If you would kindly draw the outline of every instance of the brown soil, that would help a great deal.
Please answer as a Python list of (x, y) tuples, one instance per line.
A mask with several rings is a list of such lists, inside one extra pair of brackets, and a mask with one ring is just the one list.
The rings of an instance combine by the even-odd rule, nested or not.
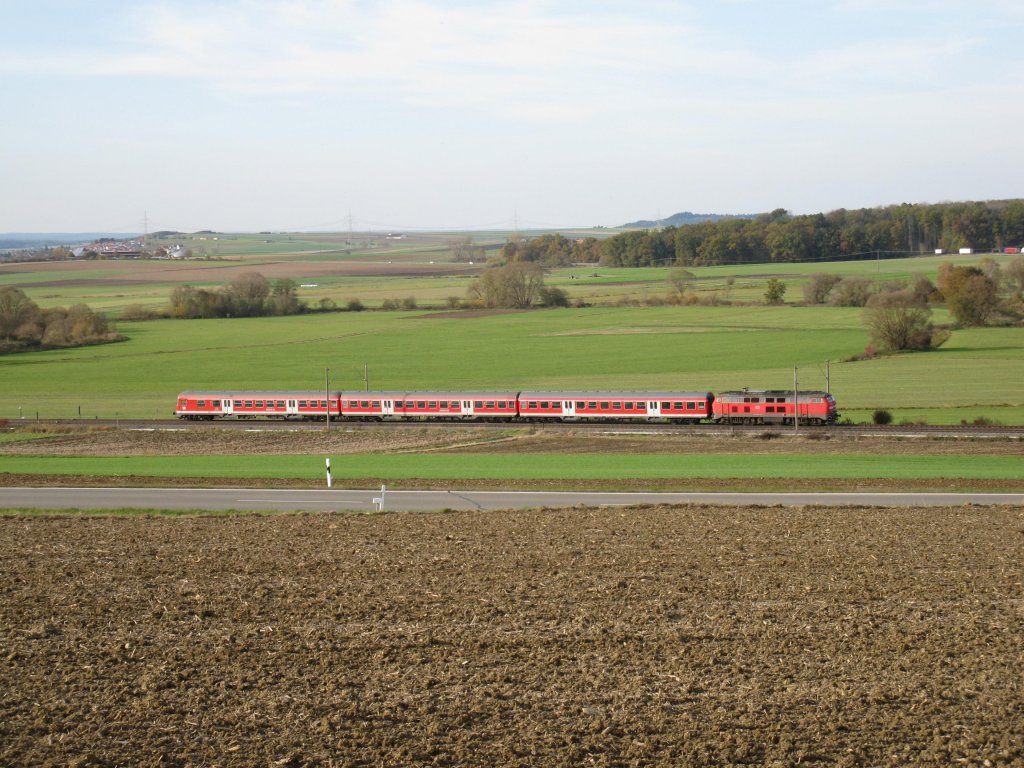
[(347, 430), (343, 427), (313, 431), (244, 431), (233, 429), (147, 431), (103, 428), (53, 427), (42, 430), (52, 433), (44, 439), (0, 443), (0, 454), (59, 455), (120, 455), (285, 454), (423, 451), (507, 453), (553, 452), (558, 453), (872, 453), (936, 455), (1024, 455), (1024, 441), (1015, 438), (997, 439), (896, 438), (844, 436), (830, 439), (819, 433), (805, 432), (799, 436), (785, 433), (741, 434), (733, 436), (673, 434), (616, 434), (614, 425), (606, 432), (514, 427), (506, 429), (453, 429), (440, 426)]
[(0, 520), (0, 765), (447, 766), (859, 765), (874, 766), (1024, 765), (1024, 586), (1024, 512), (1019, 508), (907, 510), (662, 508), (546, 510), (534, 512), (190, 518), (10, 518)]

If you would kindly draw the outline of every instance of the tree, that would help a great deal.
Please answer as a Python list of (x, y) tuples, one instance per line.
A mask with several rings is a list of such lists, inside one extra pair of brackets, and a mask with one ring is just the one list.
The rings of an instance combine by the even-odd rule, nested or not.
[(667, 277), (667, 281), (678, 294), (684, 294), (692, 285), (695, 278), (695, 274), (682, 267), (678, 267), (670, 271)]
[(1007, 283), (1018, 296), (1024, 295), (1024, 256), (1017, 256), (1004, 268), (1003, 275)]
[(38, 314), (39, 308), (21, 289), (11, 286), (0, 287), (0, 338), (12, 338), (19, 327), (33, 320)]
[(488, 307), (527, 308), (533, 305), (543, 287), (543, 269), (538, 263), (520, 262), (513, 262), (502, 266), (488, 268), (469, 288), (469, 299), (479, 302)]
[(284, 315), (294, 314), (303, 311), (303, 306), (297, 296), (298, 284), (293, 280), (286, 278), (281, 278), (274, 281), (271, 288), (271, 295), (270, 304), (275, 314)]
[(485, 253), (483, 247), (477, 246), (471, 236), (466, 236), (459, 238), (453, 238), (448, 240), (448, 245), (453, 261), (458, 262), (464, 262), (483, 261), (485, 257)]
[(779, 305), (783, 303), (787, 287), (782, 281), (776, 278), (772, 278), (768, 280), (765, 296), (765, 300), (768, 305)]
[(266, 304), (270, 291), (270, 284), (264, 276), (257, 272), (248, 272), (240, 275), (225, 286), (222, 293), (229, 308), (229, 314), (245, 317), (262, 315), (266, 310)]
[(842, 279), (839, 275), (819, 273), (811, 276), (803, 287), (803, 291), (805, 302), (809, 304), (824, 304), (826, 301), (830, 292)]
[(976, 267), (955, 266), (947, 262), (940, 266), (938, 276), (938, 285), (949, 309), (960, 324), (970, 326), (983, 324), (988, 316), (996, 307), (997, 292), (995, 282)]
[(863, 321), (866, 325), (871, 343), (878, 348), (887, 352), (916, 349), (921, 350), (931, 348), (933, 330), (930, 320), (931, 310), (916, 304), (912, 293), (902, 291), (877, 294), (871, 297), (864, 312)]
[(864, 278), (854, 277), (848, 277), (839, 282), (831, 291), (829, 301), (833, 306), (856, 307), (861, 307), (865, 306), (873, 291), (873, 285), (871, 281)]

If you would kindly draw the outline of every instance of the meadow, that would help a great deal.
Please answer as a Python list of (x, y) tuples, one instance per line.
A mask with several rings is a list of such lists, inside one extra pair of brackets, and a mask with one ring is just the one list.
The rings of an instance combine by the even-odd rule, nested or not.
[[(682, 389), (791, 388), (797, 367), (801, 389), (832, 388), (843, 416), (866, 422), (876, 408), (891, 410), (895, 419), (939, 424), (988, 419), (1009, 424), (1024, 424), (1024, 333), (1018, 328), (957, 329), (939, 350), (851, 362), (868, 344), (860, 309), (800, 305), (802, 281), (819, 272), (893, 280), (935, 275), (941, 262), (976, 263), (979, 257), (947, 256), (871, 261), (694, 268), (696, 305), (649, 306), (669, 293), (668, 268), (611, 269), (590, 265), (552, 270), (546, 282), (564, 288), (582, 307), (514, 312), (444, 311), (449, 296), (462, 297), (479, 267), (446, 262), (448, 233), (354, 242), (338, 236), (232, 236), (202, 246), (219, 249), (208, 261), (88, 262), (0, 266), (0, 284), (18, 285), (43, 306), (84, 301), (114, 314), (130, 303), (163, 308), (174, 284), (219, 286), (242, 271), (257, 269), (271, 276), (291, 275), (304, 286), (299, 294), (312, 304), (327, 297), (342, 305), (356, 297), (372, 308), (387, 299), (416, 298), (421, 310), (323, 313), (280, 318), (118, 322), (127, 343), (0, 357), (0, 419), (168, 417), (176, 394), (187, 389), (320, 389), (330, 368), (332, 389), (362, 389), (367, 369), (370, 389)], [(764, 285), (770, 276), (788, 284), (787, 305), (763, 306)], [(477, 242), (492, 249), (510, 233), (493, 233)], [(946, 310), (936, 309), (934, 322), (949, 322)]]
[[(902, 453), (846, 453), (839, 462), (836, 455), (804, 452), (759, 454), (745, 452), (712, 454), (576, 453), (568, 463), (561, 454), (544, 453), (412, 454), (348, 454), (332, 459), (332, 473), (336, 480), (362, 482), (447, 479), (515, 481), (543, 481), (554, 483), (581, 481), (722, 479), (791, 480), (985, 480), (1024, 481), (1024, 463), (1019, 455), (994, 456), (969, 454), (921, 455)], [(320, 480), (323, 475), (323, 459), (318, 456), (270, 455), (205, 455), (201, 456), (4, 456), (4, 470), (14, 474), (154, 478), (274, 478)]]

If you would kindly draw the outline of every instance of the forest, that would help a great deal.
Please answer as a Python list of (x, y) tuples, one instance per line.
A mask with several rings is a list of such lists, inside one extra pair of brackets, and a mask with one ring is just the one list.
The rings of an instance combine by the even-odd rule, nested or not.
[(698, 266), (779, 262), (809, 262), (902, 256), (972, 248), (978, 253), (1024, 246), (1024, 199), (1006, 201), (911, 204), (794, 216), (782, 208), (748, 219), (733, 218), (658, 229), (625, 231), (602, 240), (591, 238), (572, 240), (556, 234), (530, 238), (513, 237), (501, 250), (504, 262), (527, 261), (553, 266), (599, 261), (602, 265), (622, 267), (661, 266)]

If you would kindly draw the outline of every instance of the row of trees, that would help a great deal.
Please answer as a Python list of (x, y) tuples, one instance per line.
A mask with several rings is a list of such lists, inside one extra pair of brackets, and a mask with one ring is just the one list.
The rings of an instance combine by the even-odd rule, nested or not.
[(238, 276), (219, 290), (199, 288), (188, 285), (176, 286), (170, 294), (170, 317), (182, 318), (249, 317), (267, 315), (288, 315), (304, 312), (307, 306), (297, 298), (297, 282), (286, 278), (270, 282), (259, 272), (249, 272)]
[(838, 210), (825, 214), (792, 216), (781, 208), (753, 219), (731, 219), (653, 230), (623, 232), (599, 242), (600, 262), (607, 266), (709, 265), (778, 262), (815, 261), (888, 253), (915, 254), (969, 247), (981, 251), (1024, 245), (1024, 200), (892, 206), (872, 209)]
[(0, 288), (0, 354), (21, 351), (79, 346), (119, 341), (124, 339), (108, 321), (104, 315), (95, 312), (85, 304), (78, 304), (66, 309), (61, 307), (42, 309), (25, 295), (21, 289), (11, 286)]

